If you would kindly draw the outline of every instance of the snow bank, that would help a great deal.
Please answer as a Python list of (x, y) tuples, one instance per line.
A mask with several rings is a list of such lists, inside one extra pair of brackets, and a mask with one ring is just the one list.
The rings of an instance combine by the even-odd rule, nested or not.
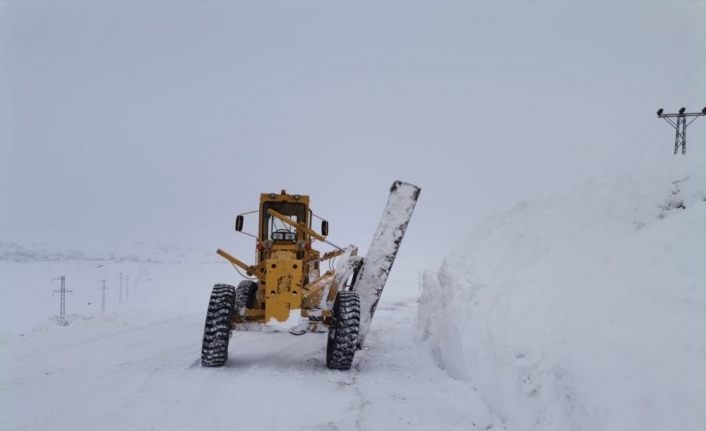
[(570, 195), (525, 203), (482, 224), (446, 258), (437, 274), (425, 273), (418, 317), (419, 326), (439, 365), (452, 375), (470, 382), (509, 430), (627, 430), (704, 429), (706, 422), (706, 162), (700, 153), (681, 157), (665, 156), (618, 178), (599, 180), (575, 189)]

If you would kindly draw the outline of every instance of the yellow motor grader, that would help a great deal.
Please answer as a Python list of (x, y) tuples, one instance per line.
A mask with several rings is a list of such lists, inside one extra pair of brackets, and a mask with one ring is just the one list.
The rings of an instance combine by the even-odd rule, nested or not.
[[(309, 196), (286, 193), (261, 193), (259, 210), (237, 215), (234, 230), (256, 238), (256, 262), (250, 265), (220, 249), (216, 252), (231, 263), (245, 278), (237, 287), (227, 284), (216, 284), (211, 293), (205, 325), (202, 347), (202, 365), (208, 367), (222, 367), (227, 359), (231, 331), (287, 331), (297, 336), (309, 331), (316, 332), (328, 331), (326, 362), (327, 368), (345, 370), (350, 369), (355, 352), (362, 345), (381, 294), (420, 193), (420, 188), (397, 180), (392, 185), (387, 205), (366, 257), (357, 256), (358, 248), (352, 245), (342, 248), (328, 240), (328, 222), (320, 218), (311, 210)], [(245, 215), (258, 213), (258, 235), (243, 232)], [(317, 241), (329, 245), (333, 250), (323, 253), (314, 247)], [(320, 219), (320, 233), (313, 228), (314, 218)]]

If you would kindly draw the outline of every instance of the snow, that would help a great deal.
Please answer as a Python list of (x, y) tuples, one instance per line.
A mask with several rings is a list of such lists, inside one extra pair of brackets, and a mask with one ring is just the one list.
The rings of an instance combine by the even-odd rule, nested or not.
[[(352, 370), (343, 373), (325, 368), (326, 333), (309, 333), (299, 336), (282, 333), (233, 332), (227, 364), (220, 370), (200, 367), (201, 336), (210, 286), (194, 284), (196, 278), (211, 279), (222, 273), (236, 274), (224, 263), (143, 264), (151, 279), (117, 305), (114, 282), (109, 292), (108, 313), (102, 316), (94, 306), (84, 306), (83, 301), (101, 294), (92, 284), (94, 262), (63, 261), (74, 296), (68, 298), (69, 326), (58, 326), (49, 316), (55, 313), (57, 299), (49, 294), (51, 276), (56, 275), (58, 262), (2, 263), (2, 286), (14, 294), (29, 289), (35, 311), (21, 327), (3, 319), (0, 351), (0, 430), (63, 430), (86, 429), (117, 430), (134, 429), (177, 430), (246, 428), (257, 429), (330, 430), (434, 429), (440, 423), (444, 429), (467, 430), (485, 426), (482, 404), (467, 385), (452, 379), (438, 368), (420, 341), (415, 324), (416, 298), (400, 297), (395, 285), (389, 286), (387, 300), (382, 300), (366, 348), (357, 353)], [(111, 271), (130, 272), (132, 268), (111, 262)], [(18, 283), (30, 274), (37, 276), (35, 282)], [(27, 311), (19, 295), (13, 306)]]
[(276, 318), (272, 317), (270, 319), (266, 324), (270, 329), (277, 331), (288, 331), (296, 328), (300, 326), (302, 322), (301, 309), (290, 309), (288, 317), (283, 321), (278, 321)]
[(686, 157), (665, 154), (641, 164), (633, 171), (599, 179), (573, 189), (569, 194), (549, 196), (517, 205), (512, 211), (493, 217), (473, 230), (446, 258), (438, 271), (425, 273), (417, 323), (438, 365), (452, 376), (473, 386), (503, 427), (513, 430), (627, 430), (702, 429), (706, 423), (706, 264), (706, 159), (698, 148)]
[[(229, 359), (221, 370), (200, 367), (201, 338), (211, 284), (219, 281), (237, 285), (237, 274), (214, 254), (209, 258), (165, 247), (157, 263), (152, 252), (135, 253), (134, 259), (110, 258), (110, 253), (95, 254), (106, 258), (97, 260), (88, 252), (77, 258), (75, 254), (56, 252), (51, 260), (25, 246), (20, 260), (9, 250), (0, 262), (0, 283), (8, 300), (0, 303), (0, 430), (147, 429), (163, 430), (226, 429), (234, 426), (258, 429), (326, 430), (433, 429), (440, 423), (444, 429), (467, 430), (488, 426), (483, 406), (470, 387), (454, 380), (438, 368), (419, 339), (415, 324), (416, 298), (407, 296), (392, 280), (381, 302), (365, 349), (357, 352), (352, 370), (345, 372), (328, 370), (325, 365), (326, 333), (308, 333), (300, 336), (266, 332), (234, 332), (230, 342)], [(57, 325), (58, 298), (50, 293), (59, 286), (50, 279), (64, 274), (73, 295), (67, 297), (68, 326)], [(119, 273), (140, 279), (136, 291), (132, 281), (130, 293), (119, 302)], [(107, 279), (106, 315), (100, 314), (100, 279)]]
[[(171, 248), (99, 251), (63, 251), (30, 244), (0, 243), (0, 282), (7, 300), (0, 303), (0, 429), (64, 430), (77, 429), (224, 429), (235, 425), (257, 429), (351, 430), (405, 429), (420, 430), (626, 430), (699, 429), (706, 421), (706, 334), (706, 266), (706, 162), (696, 150), (693, 157), (664, 157), (639, 164), (635, 170), (574, 187), (569, 194), (547, 196), (524, 203), (477, 226), (444, 261), (439, 271), (423, 273), (421, 298), (416, 298), (391, 276), (374, 318), (363, 350), (358, 351), (350, 372), (330, 371), (324, 365), (327, 333), (308, 333), (298, 337), (284, 333), (234, 331), (229, 357), (224, 369), (207, 369), (200, 367), (200, 345), (208, 296), (213, 282), (238, 283), (231, 266), (205, 251)], [(59, 287), (52, 279), (64, 274), (73, 293), (67, 298), (68, 326), (57, 325), (58, 298), (50, 293)], [(100, 279), (107, 279), (106, 314), (100, 314)], [(130, 275), (130, 288), (119, 301), (119, 274)]]
[[(328, 430), (706, 430), (706, 310), (705, 118), (689, 127), (687, 156), (671, 157), (673, 128), (655, 116), (656, 109), (699, 111), (704, 104), (704, 2), (483, 2), (239, 2), (147, 1), (61, 2), (8, 0), (0, 5), (0, 430), (217, 430), (234, 428)], [(238, 284), (239, 276), (213, 252), (219, 246), (252, 263), (255, 241), (232, 233), (233, 215), (256, 208), (258, 193), (284, 189), (312, 196), (313, 210), (331, 222), (332, 242), (359, 245), (371, 275), (363, 273), (363, 310), (378, 310), (350, 372), (333, 372), (324, 367), (325, 333), (234, 332), (225, 368), (204, 370), (199, 364), (204, 317), (213, 283)], [(421, 185), (425, 190), (392, 271), (385, 260), (402, 231), (401, 219), (382, 226), (368, 252), (362, 243), (375, 231), (386, 185), (397, 177)], [(67, 276), (67, 326), (57, 325), (57, 276)], [(536, 199), (531, 194), (571, 187), (590, 177), (598, 178), (567, 193)], [(435, 269), (422, 275), (423, 291), (416, 307), (417, 275), (428, 265)], [(479, 221), (521, 200), (527, 201), (477, 227)], [(377, 289), (386, 278), (388, 285), (378, 305)], [(621, 172), (601, 177), (613, 162)], [(101, 313), (101, 292), (106, 293), (106, 314)]]
[[(706, 359), (706, 266), (706, 165), (700, 152), (691, 157), (663, 158), (640, 164), (634, 171), (595, 180), (563, 195), (553, 195), (520, 204), (476, 227), (446, 258), (438, 272), (424, 272), (422, 297), (416, 298), (390, 277), (365, 343), (349, 372), (329, 371), (324, 364), (327, 333), (290, 334), (234, 331), (225, 368), (202, 369), (199, 356), (204, 317), (211, 285), (216, 282), (238, 283), (231, 266), (202, 250), (184, 250), (168, 247), (102, 252), (46, 250), (36, 245), (0, 243), (0, 282), (7, 299), (0, 304), (0, 429), (46, 430), (93, 429), (224, 429), (235, 425), (257, 429), (350, 430), (404, 429), (485, 430), (552, 430), (699, 429), (706, 420), (706, 380), (703, 365)], [(73, 293), (67, 298), (68, 326), (57, 325), (58, 298), (50, 293), (59, 286), (51, 279), (64, 274)], [(106, 314), (100, 314), (100, 279), (107, 279)], [(119, 301), (119, 274), (130, 275), (130, 288)]]

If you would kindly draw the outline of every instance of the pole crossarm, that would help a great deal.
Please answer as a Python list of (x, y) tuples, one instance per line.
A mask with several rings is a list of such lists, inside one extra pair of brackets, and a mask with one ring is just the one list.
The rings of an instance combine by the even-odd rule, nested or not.
[(704, 116), (705, 114), (701, 112), (696, 112), (692, 113), (685, 113), (681, 114), (677, 113), (673, 114), (661, 114), (657, 116), (661, 118), (680, 117), (693, 117)]

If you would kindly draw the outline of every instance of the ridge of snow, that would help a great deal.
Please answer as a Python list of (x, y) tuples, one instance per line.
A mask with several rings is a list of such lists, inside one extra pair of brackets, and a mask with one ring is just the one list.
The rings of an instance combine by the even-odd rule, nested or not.
[(645, 163), (638, 171), (593, 181), (564, 196), (547, 197), (532, 203), (522, 203), (509, 212), (494, 217), (477, 227), (444, 261), (437, 273), (425, 272), (417, 323), (438, 364), (451, 375), (475, 386), (491, 410), (500, 416), (508, 430), (627, 430), (701, 429), (706, 422), (706, 376), (703, 365), (706, 361), (706, 221), (706, 163), (699, 153), (689, 158), (666, 158)]

